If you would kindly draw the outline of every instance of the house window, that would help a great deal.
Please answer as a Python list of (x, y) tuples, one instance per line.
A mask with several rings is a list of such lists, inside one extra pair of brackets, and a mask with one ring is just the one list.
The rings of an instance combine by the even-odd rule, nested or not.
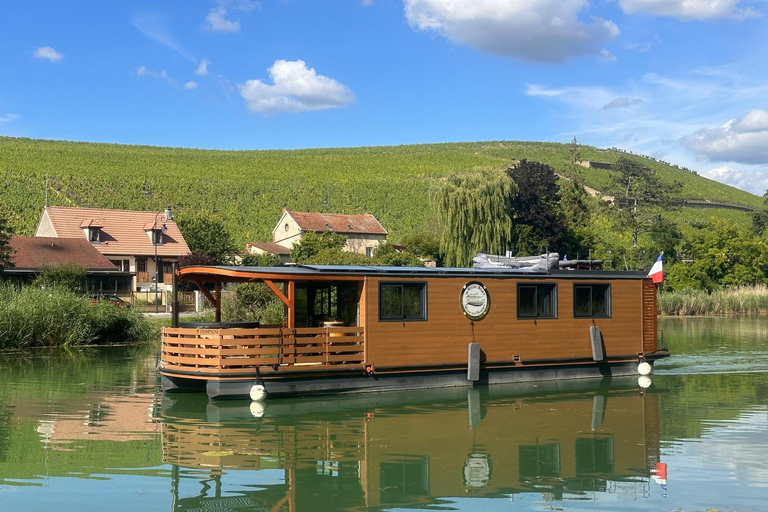
[(122, 264), (122, 260), (110, 260), (111, 263), (116, 267), (118, 271), (122, 271), (123, 269)]
[(557, 318), (557, 288), (555, 284), (550, 284), (538, 283), (536, 284), (518, 284), (517, 291), (517, 308), (518, 318)]
[(610, 284), (574, 284), (574, 317), (579, 318), (606, 317), (611, 317)]
[(152, 236), (153, 244), (156, 245), (162, 245), (163, 243), (163, 230), (161, 229), (152, 229)]
[(96, 227), (89, 227), (88, 230), (88, 237), (89, 241), (93, 243), (97, 243), (100, 242), (100, 228)]
[(380, 283), (379, 290), (379, 316), (380, 320), (404, 320), (411, 321), (426, 320), (427, 316), (427, 300), (426, 283)]
[(374, 249), (373, 247), (366, 247), (366, 256), (369, 257), (373, 257)]
[(137, 259), (136, 262), (136, 271), (139, 272), (146, 272), (147, 270), (147, 260), (145, 259)]

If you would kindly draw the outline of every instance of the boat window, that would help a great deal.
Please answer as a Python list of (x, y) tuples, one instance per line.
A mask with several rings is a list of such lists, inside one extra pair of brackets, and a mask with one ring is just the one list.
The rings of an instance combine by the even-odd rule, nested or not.
[(574, 317), (611, 317), (610, 298), (610, 284), (574, 284)]
[(518, 318), (557, 318), (557, 289), (555, 284), (535, 283), (537, 284), (518, 284), (517, 293)]
[(380, 283), (379, 291), (380, 305), (379, 311), (380, 320), (426, 320), (426, 283)]

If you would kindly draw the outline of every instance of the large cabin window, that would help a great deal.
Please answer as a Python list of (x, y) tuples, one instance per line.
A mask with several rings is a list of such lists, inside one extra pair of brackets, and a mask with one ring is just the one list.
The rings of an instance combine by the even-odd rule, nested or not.
[(557, 318), (557, 288), (555, 284), (541, 283), (533, 284), (518, 284), (517, 291), (517, 308), (518, 318)]
[(90, 242), (95, 243), (100, 243), (101, 239), (100, 241), (101, 229), (98, 227), (89, 227), (88, 230), (88, 237)]
[(379, 290), (379, 320), (408, 321), (413, 321), (426, 320), (427, 311), (426, 298), (427, 300), (426, 283), (380, 283)]
[(574, 284), (574, 317), (579, 318), (606, 317), (611, 317), (610, 284)]

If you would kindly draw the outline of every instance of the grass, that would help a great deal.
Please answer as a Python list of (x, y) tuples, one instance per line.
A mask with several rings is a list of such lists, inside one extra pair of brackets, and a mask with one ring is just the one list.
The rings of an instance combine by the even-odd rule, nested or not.
[[(0, 205), (11, 226), (20, 234), (33, 235), (46, 194), (46, 174), (50, 177), (47, 189), (50, 204), (62, 206), (86, 206), (157, 211), (170, 204), (179, 218), (201, 214), (221, 219), (240, 245), (250, 241), (268, 240), (283, 207), (300, 211), (329, 211), (345, 213), (372, 213), (381, 221), (394, 241), (406, 234), (435, 230), (435, 219), (427, 198), (431, 186), (447, 174), (505, 167), (523, 158), (545, 162), (566, 176), (578, 172), (589, 186), (610, 193), (611, 171), (570, 166), (569, 144), (504, 141), (278, 151), (225, 151), (54, 141), (0, 137)], [(760, 197), (650, 159), (637, 157), (657, 172), (664, 183), (683, 182), (682, 196), (733, 201), (760, 207)], [(623, 154), (619, 152), (580, 145), (581, 159), (613, 163)], [(708, 210), (687, 215), (692, 219), (698, 216), (719, 216), (727, 210)], [(748, 221), (747, 214), (737, 215), (741, 225)]]
[(118, 344), (149, 340), (157, 337), (157, 330), (140, 313), (129, 308), (119, 308), (105, 302), (93, 303), (88, 299), (63, 290), (46, 290), (32, 287), (16, 288), (6, 283), (0, 283), (0, 350), (33, 348), (38, 347)]
[(711, 316), (718, 315), (763, 315), (768, 314), (768, 288), (764, 284), (754, 286), (740, 287), (718, 290), (711, 293), (701, 290), (689, 290), (678, 292), (661, 292), (658, 297), (658, 313), (664, 315), (673, 315), (686, 316), (691, 315), (700, 316), (707, 315)]

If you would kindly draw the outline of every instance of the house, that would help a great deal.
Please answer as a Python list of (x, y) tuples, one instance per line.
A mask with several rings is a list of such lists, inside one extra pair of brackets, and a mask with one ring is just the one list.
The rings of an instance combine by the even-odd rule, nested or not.
[(38, 225), (35, 237), (44, 238), (76, 238), (85, 240), (120, 271), (131, 274), (131, 291), (165, 290), (172, 280), (172, 263), (191, 252), (168, 208), (162, 212), (67, 207), (45, 207)]
[(12, 258), (13, 267), (6, 269), (4, 274), (16, 281), (31, 281), (47, 267), (74, 265), (81, 267), (86, 270), (86, 291), (90, 293), (130, 294), (133, 275), (127, 272), (122, 271), (95, 248), (89, 241), (82, 238), (49, 238), (13, 236), (8, 243), (14, 252)]
[(248, 243), (246, 246), (247, 253), (250, 254), (260, 255), (265, 254), (272, 254), (278, 256), (283, 264), (291, 262), (290, 249), (282, 245), (274, 243)]
[(283, 213), (273, 232), (273, 243), (290, 249), (301, 240), (303, 233), (310, 232), (320, 233), (326, 231), (344, 235), (347, 239), (344, 250), (372, 256), (374, 250), (382, 243), (386, 241), (387, 232), (373, 215), (367, 213), (350, 215), (340, 214), (314, 213), (297, 212), (283, 209)]

